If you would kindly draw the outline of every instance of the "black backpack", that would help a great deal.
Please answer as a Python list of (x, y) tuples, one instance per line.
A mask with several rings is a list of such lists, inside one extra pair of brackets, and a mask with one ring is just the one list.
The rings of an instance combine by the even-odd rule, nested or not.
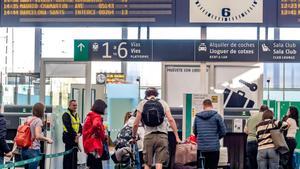
[(145, 125), (151, 127), (155, 127), (160, 125), (163, 123), (165, 116), (165, 114), (164, 109), (162, 105), (159, 101), (159, 99), (150, 99), (149, 101), (148, 99), (144, 105), (142, 115), (142, 120)]

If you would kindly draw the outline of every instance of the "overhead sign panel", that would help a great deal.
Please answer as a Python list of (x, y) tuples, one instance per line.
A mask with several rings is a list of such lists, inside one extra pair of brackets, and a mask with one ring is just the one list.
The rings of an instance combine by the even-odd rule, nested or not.
[(278, 3), (278, 26), (300, 26), (300, 1), (298, 0), (279, 0)]
[(114, 26), (147, 25), (158, 25), (175, 25), (175, 0), (100, 0), (1, 0), (1, 25), (4, 26), (103, 26), (107, 25)]

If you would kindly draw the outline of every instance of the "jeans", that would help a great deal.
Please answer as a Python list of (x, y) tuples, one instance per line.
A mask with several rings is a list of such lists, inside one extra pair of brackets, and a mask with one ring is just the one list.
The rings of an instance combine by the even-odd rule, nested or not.
[[(23, 148), (21, 152), (22, 158), (24, 160), (25, 160), (39, 156), (40, 156), (41, 153), (39, 149), (28, 149)], [(30, 164), (25, 165), (25, 169), (37, 169), (39, 165), (39, 161), (35, 161), (37, 162), (28, 163)]]
[(246, 163), (247, 169), (257, 169), (257, 152), (258, 146), (257, 141), (248, 141), (247, 144), (247, 148), (246, 150), (247, 154)]
[(275, 150), (274, 148), (267, 148), (269, 149), (258, 150), (257, 160), (258, 164), (258, 169), (278, 169), (279, 167), (279, 155)]
[[(219, 156), (220, 152), (219, 151), (207, 152), (202, 152), (199, 150), (197, 150), (197, 168), (201, 168), (202, 169), (203, 167), (202, 165), (203, 163), (205, 167), (203, 168), (207, 169), (217, 169), (219, 160)], [(200, 154), (201, 154), (203, 158), (204, 156), (204, 163), (201, 161), (200, 156), (201, 158)]]

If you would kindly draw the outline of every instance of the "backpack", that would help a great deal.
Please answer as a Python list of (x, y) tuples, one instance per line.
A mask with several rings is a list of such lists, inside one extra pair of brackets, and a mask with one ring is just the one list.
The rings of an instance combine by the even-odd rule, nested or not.
[(18, 127), (16, 136), (14, 140), (17, 146), (17, 147), (22, 148), (27, 148), (31, 146), (32, 145), (33, 139), (31, 137), (31, 133), (30, 126), (31, 124), (36, 118), (33, 117), (29, 122), (27, 121), (23, 124)]
[(160, 125), (163, 123), (165, 116), (165, 114), (164, 109), (162, 105), (159, 101), (159, 99), (150, 99), (149, 101), (148, 99), (144, 105), (142, 115), (142, 120), (145, 125), (151, 127), (155, 127)]

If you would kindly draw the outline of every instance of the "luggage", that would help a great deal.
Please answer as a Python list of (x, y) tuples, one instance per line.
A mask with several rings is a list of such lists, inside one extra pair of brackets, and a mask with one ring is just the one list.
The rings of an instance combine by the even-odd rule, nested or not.
[(188, 143), (186, 144), (177, 144), (176, 149), (175, 160), (175, 164), (183, 165), (191, 163), (196, 163), (197, 161), (197, 145)]
[(139, 156), (138, 148), (136, 144), (131, 144), (130, 147), (124, 147), (120, 149), (117, 150), (112, 156), (113, 161), (116, 163), (115, 168), (116, 169), (141, 169), (140, 157)]

